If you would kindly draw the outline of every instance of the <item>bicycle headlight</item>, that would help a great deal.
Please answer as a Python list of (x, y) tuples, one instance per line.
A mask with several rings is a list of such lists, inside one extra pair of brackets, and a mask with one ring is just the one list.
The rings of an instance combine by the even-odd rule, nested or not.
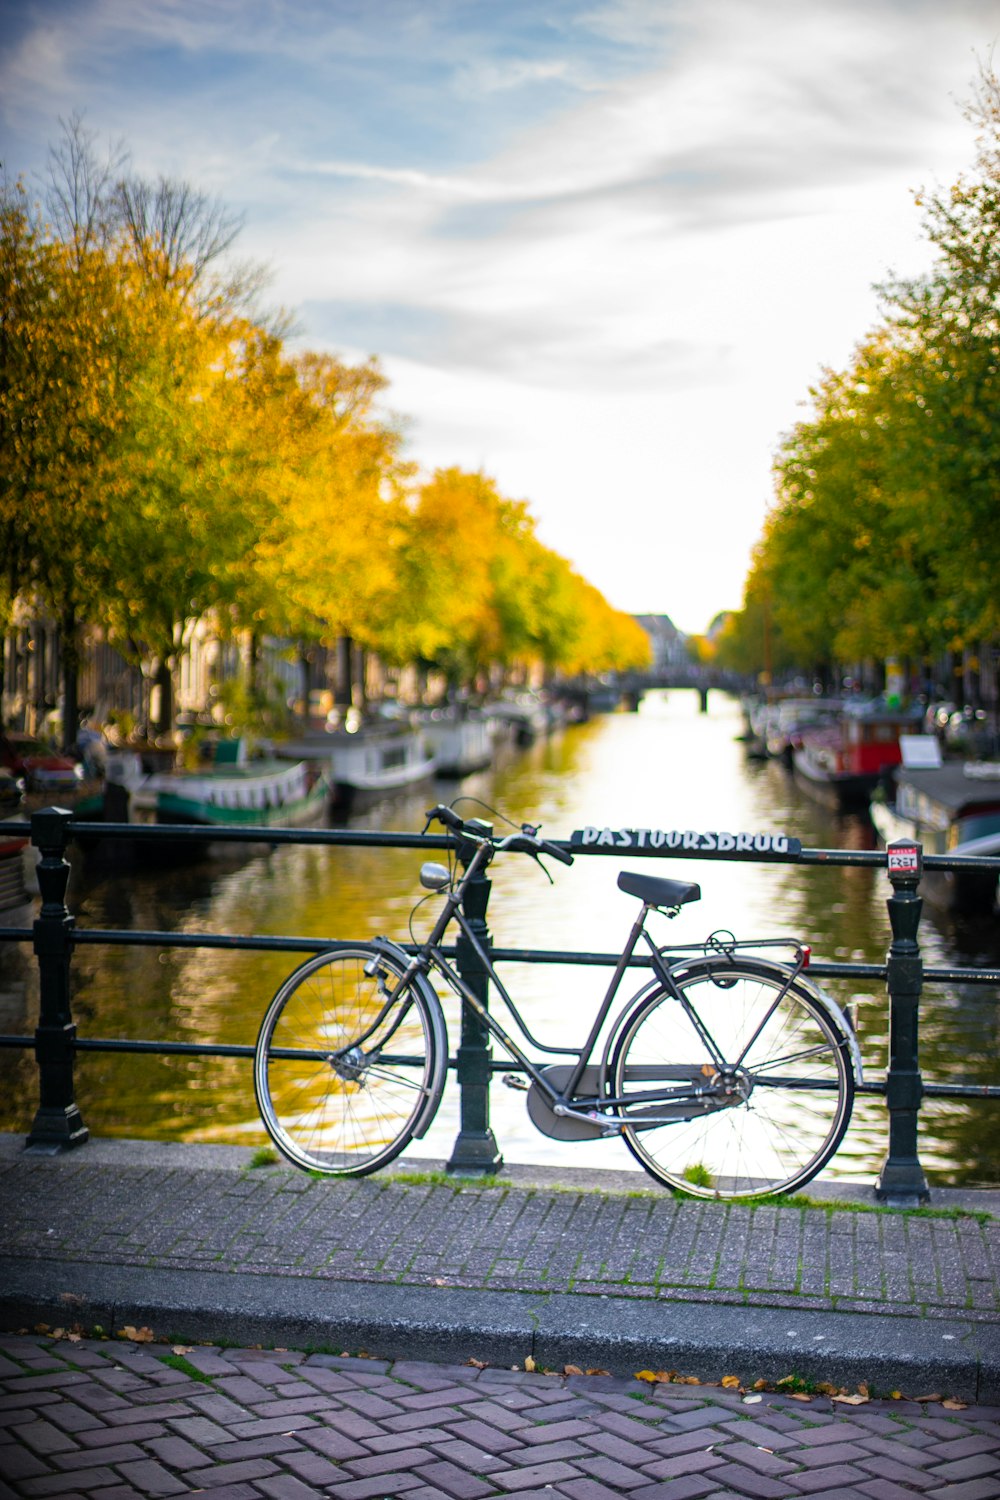
[(420, 883), (424, 888), (434, 891), (439, 891), (448, 887), (451, 879), (449, 870), (443, 864), (436, 862), (425, 862), (422, 866), (420, 872)]

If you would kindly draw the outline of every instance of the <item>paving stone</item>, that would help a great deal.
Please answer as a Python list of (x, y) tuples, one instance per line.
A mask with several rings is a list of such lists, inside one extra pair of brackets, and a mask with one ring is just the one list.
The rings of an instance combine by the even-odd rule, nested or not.
[(789, 1475), (787, 1483), (796, 1493), (800, 1492), (804, 1495), (833, 1496), (838, 1495), (854, 1486), (865, 1483), (870, 1477), (863, 1471), (849, 1464), (835, 1464), (828, 1467)]

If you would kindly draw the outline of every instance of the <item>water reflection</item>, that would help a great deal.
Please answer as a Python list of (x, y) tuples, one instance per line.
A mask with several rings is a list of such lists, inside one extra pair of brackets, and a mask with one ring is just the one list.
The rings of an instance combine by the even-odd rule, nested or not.
[[(800, 794), (779, 765), (749, 761), (738, 739), (741, 723), (737, 704), (714, 694), (706, 716), (692, 693), (650, 694), (639, 713), (607, 716), (571, 729), (461, 783), (462, 811), (481, 814), (476, 798), (559, 839), (588, 824), (786, 833), (813, 847), (873, 848), (875, 836), (866, 818), (839, 818)], [(405, 939), (418, 888), (419, 851), (286, 847), (240, 860), (143, 874), (75, 871), (69, 900), (82, 926), (360, 938), (383, 934)], [(252, 1043), (267, 1001), (294, 963), (287, 955), (206, 950), (157, 950), (84, 946), (74, 957), (74, 1007), (81, 1034)], [(656, 872), (700, 881), (704, 899), (664, 931), (664, 940), (695, 941), (719, 926), (745, 936), (794, 935), (810, 943), (817, 959), (881, 962), (889, 945), (888, 884), (881, 870), (665, 860)], [(85, 1120), (96, 1134), (249, 1143), (265, 1141), (254, 1107), (249, 1063), (236, 1059), (191, 1059), (83, 1054), (78, 1061), (78, 1095)], [(494, 866), (489, 921), (497, 945), (617, 952), (633, 918), (634, 903), (615, 886), (619, 867), (651, 871), (650, 862), (580, 858), (571, 869), (554, 866), (552, 886), (534, 863), (513, 857)], [(926, 1080), (996, 1083), (1000, 1034), (994, 988), (928, 987), (921, 1017), (921, 1060)], [(926, 1103), (922, 1115), (921, 1156), (931, 1181), (1000, 1181), (1000, 1114), (995, 1103)], [(517, 965), (505, 974), (541, 1040), (575, 1040), (599, 1001), (606, 975), (600, 970)], [(618, 1142), (559, 1143), (539, 1135), (527, 1120), (523, 1096), (496, 1086), (491, 1100), (494, 1130), (506, 1159), (627, 1167), (632, 1160)], [(926, 914), (920, 931), (926, 965), (998, 966), (1000, 951), (996, 922), (965, 926)], [(860, 1099), (833, 1172), (872, 1177), (886, 1153), (886, 1122), (881, 1100)], [(842, 1004), (856, 1000), (865, 1067), (873, 1077), (886, 1067), (887, 1011), (881, 984), (830, 984)], [(11, 1052), (0, 1056), (0, 1129), (25, 1130), (34, 1114), (37, 1084), (32, 1057)], [(23, 956), (13, 977), (9, 958), (0, 971), (3, 1030), (30, 1031), (38, 1007), (33, 965)], [(455, 785), (444, 785), (375, 810), (358, 825), (418, 831), (430, 802), (455, 796)], [(457, 1090), (450, 1084), (438, 1120), (415, 1153), (448, 1157), (457, 1131)], [(412, 928), (420, 936), (433, 920), (433, 900), (417, 909)], [(458, 1020), (447, 1003), (454, 1051)]]

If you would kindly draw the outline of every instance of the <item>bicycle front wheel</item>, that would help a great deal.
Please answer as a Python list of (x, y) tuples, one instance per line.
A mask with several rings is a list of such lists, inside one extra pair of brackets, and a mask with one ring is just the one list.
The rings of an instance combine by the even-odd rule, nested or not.
[(612, 1061), (612, 1087), (627, 1125), (622, 1134), (629, 1149), (651, 1175), (671, 1187), (704, 1198), (763, 1197), (795, 1191), (811, 1180), (834, 1155), (847, 1128), (855, 1094), (849, 1039), (823, 1005), (774, 965), (709, 960), (693, 965), (676, 981), (681, 1000), (662, 988), (654, 992), (625, 1024)]
[(254, 1086), (262, 1121), (278, 1149), (297, 1166), (330, 1175), (358, 1176), (373, 1172), (396, 1157), (429, 1120), (439, 1100), (447, 1059), (447, 1038), (439, 1001), (428, 988), (417, 983), (394, 1002), (392, 997), (403, 973), (403, 963), (374, 946), (359, 945), (309, 959), (286, 980), (270, 1003), (259, 1032), (254, 1059)]

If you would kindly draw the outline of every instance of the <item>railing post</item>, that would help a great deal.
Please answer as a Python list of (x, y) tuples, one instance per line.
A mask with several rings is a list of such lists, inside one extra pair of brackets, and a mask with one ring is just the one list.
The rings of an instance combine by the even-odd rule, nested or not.
[(34, 949), (38, 962), (40, 993), (39, 1019), (35, 1034), (35, 1053), (39, 1071), (39, 1106), (26, 1143), (26, 1148), (50, 1155), (85, 1143), (89, 1135), (75, 1101), (73, 1077), (76, 1028), (72, 1020), (70, 998), (70, 959), (74, 921), (64, 902), (70, 869), (66, 856), (72, 813), (55, 807), (34, 813), (31, 818), (31, 841), (41, 854), (36, 873), (43, 904), (34, 925)]
[[(457, 1054), (457, 1076), (460, 1092), (460, 1128), (446, 1171), (470, 1175), (485, 1175), (498, 1171), (504, 1164), (489, 1122), (489, 1093), (492, 1055), (487, 1029), (473, 1009), (462, 1001), (461, 1041)], [(491, 938), (485, 918), (492, 883), (482, 874), (470, 883), (463, 901), (463, 912), (478, 941), (488, 954), (491, 950)], [(488, 1002), (489, 979), (469, 939), (460, 933), (456, 942), (456, 966), (459, 974), (485, 1006)], [(477, 846), (469, 843), (458, 848), (458, 858), (464, 867), (468, 864)], [(492, 834), (492, 825), (481, 823), (483, 833)]]
[(922, 869), (922, 845), (909, 841), (897, 841), (886, 846), (887, 866), (893, 893), (887, 902), (892, 934), (887, 960), (887, 990), (889, 998), (889, 1061), (886, 1098), (889, 1115), (889, 1150), (875, 1187), (875, 1198), (892, 1207), (914, 1207), (928, 1202), (931, 1194), (918, 1157), (918, 1114), (923, 1092), (918, 1053), (918, 1026), (923, 967), (917, 935), (923, 902), (917, 892)]

